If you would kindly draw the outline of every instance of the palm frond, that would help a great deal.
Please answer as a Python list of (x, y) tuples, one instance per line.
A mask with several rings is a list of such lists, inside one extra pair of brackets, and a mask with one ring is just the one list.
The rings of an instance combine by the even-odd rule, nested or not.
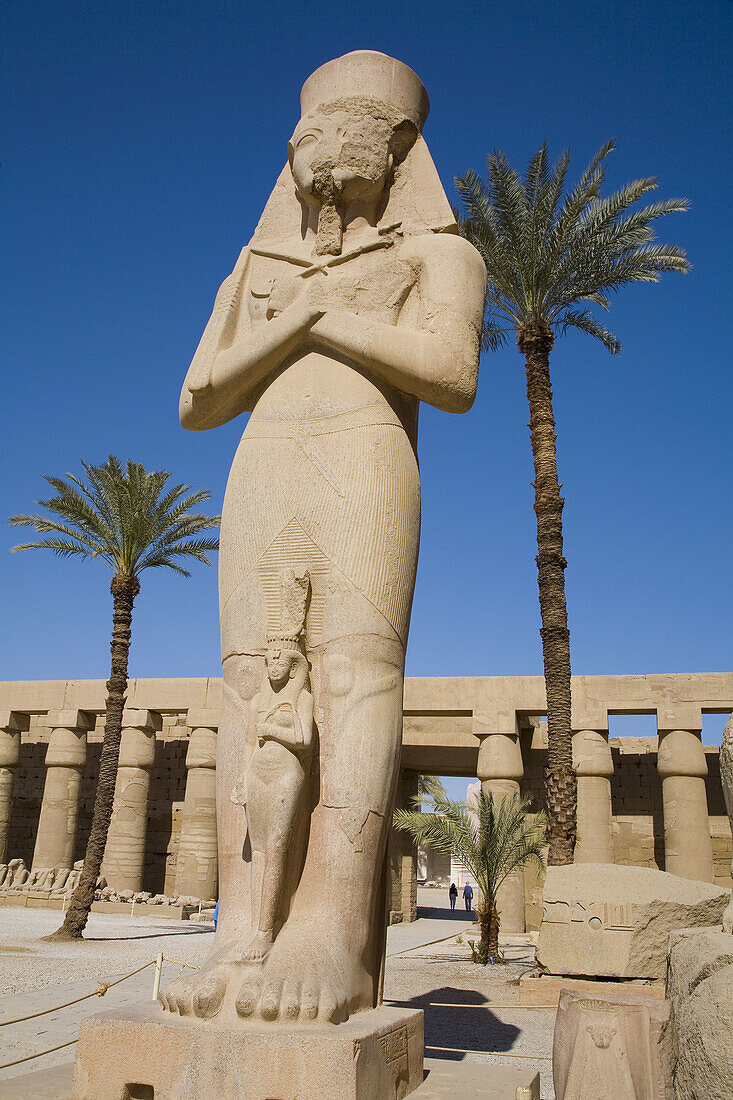
[(541, 322), (562, 333), (572, 326), (600, 340), (615, 355), (620, 349), (620, 342), (580, 306), (589, 304), (608, 310), (611, 293), (632, 282), (656, 282), (666, 272), (686, 273), (690, 266), (685, 252), (677, 246), (660, 244), (654, 241), (654, 223), (664, 216), (689, 209), (686, 199), (664, 199), (636, 208), (636, 204), (657, 187), (657, 177), (644, 177), (622, 185), (609, 195), (602, 195), (607, 157), (616, 146), (613, 139), (603, 144), (573, 186), (565, 187), (570, 158), (566, 150), (550, 168), (547, 146), (543, 144), (530, 160), (523, 178), (518, 175), (500, 150), (489, 154), (487, 181), (471, 170), (455, 181), (460, 201), (456, 216), (459, 232), (474, 244), (486, 263), (488, 282), (481, 344), (484, 350), (495, 350), (530, 322)]
[(36, 502), (47, 512), (11, 516), (11, 526), (32, 526), (38, 534), (59, 536), (22, 544), (14, 549), (44, 548), (64, 556), (75, 555), (101, 560), (116, 573), (134, 576), (146, 568), (165, 567), (188, 576), (187, 572), (175, 559), (188, 557), (209, 565), (208, 553), (218, 549), (218, 537), (199, 537), (219, 525), (221, 518), (191, 511), (210, 498), (208, 490), (194, 490), (183, 483), (165, 490), (171, 473), (164, 471), (147, 471), (142, 464), (128, 460), (124, 467), (117, 457), (110, 455), (104, 465), (96, 466), (83, 462), (84, 476), (66, 475), (65, 479), (50, 476), (45, 479), (55, 491), (56, 496)]

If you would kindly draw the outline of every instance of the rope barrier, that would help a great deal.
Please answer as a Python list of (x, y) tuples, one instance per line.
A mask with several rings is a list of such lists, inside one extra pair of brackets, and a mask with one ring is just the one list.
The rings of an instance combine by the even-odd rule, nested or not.
[(26, 1021), (73, 1005), (95, 996), (104, 996), (109, 989), (132, 976), (136, 975), (148, 967), (154, 964), (155, 960), (151, 960), (142, 966), (119, 979), (111, 983), (101, 982), (96, 990), (66, 1003), (33, 1013), (26, 1016), (10, 1020), (0, 1020), (0, 1026), (6, 1026)]
[[(17, 1018), (10, 1020), (0, 1020), (0, 1027), (24, 1022), (74, 1005), (96, 996), (102, 997), (110, 989), (133, 976), (156, 964), (157, 959), (153, 959), (127, 974), (111, 982), (101, 981), (94, 991), (65, 1003)], [(76, 1038), (49, 1049), (0, 1065), (0, 1070), (4, 1070), (64, 1048), (77, 1042)], [(200, 970), (199, 966), (178, 960), (163, 958), (164, 962), (180, 966), (179, 978), (185, 969)]]

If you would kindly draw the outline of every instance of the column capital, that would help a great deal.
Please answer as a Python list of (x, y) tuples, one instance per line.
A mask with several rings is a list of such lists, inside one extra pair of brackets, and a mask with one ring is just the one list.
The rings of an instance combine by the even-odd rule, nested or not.
[(9, 733), (28, 732), (30, 725), (30, 713), (16, 711), (7, 709), (0, 709), (0, 729)]
[(189, 741), (186, 757), (186, 768), (216, 768), (217, 731), (209, 725), (197, 725), (192, 731)]
[(199, 727), (214, 730), (218, 729), (220, 718), (220, 710), (211, 708), (190, 708), (187, 713), (186, 723), (190, 729), (194, 729)]
[(49, 711), (46, 716), (46, 725), (53, 730), (64, 729), (75, 731), (87, 731), (94, 728), (96, 717), (94, 713), (87, 711), (75, 709)]
[(572, 741), (573, 765), (578, 776), (594, 776), (608, 778), (613, 778), (614, 768), (611, 750), (608, 741), (608, 731), (601, 729), (585, 729), (573, 730)]
[(482, 739), (479, 747), (477, 767), (477, 776), (482, 782), (490, 780), (512, 780), (518, 782), (523, 778), (524, 770), (519, 736), (500, 733), (488, 736)]
[(144, 709), (130, 708), (126, 707), (123, 712), (122, 721), (122, 729), (133, 729), (159, 731), (162, 729), (162, 718), (159, 712)]
[(699, 732), (693, 729), (672, 729), (660, 734), (657, 761), (658, 774), (664, 779), (671, 776), (704, 778), (708, 775), (707, 761)]

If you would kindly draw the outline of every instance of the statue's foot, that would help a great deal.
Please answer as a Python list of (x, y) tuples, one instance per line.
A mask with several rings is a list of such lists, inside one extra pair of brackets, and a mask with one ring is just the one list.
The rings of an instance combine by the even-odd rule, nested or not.
[(240, 957), (243, 962), (252, 963), (262, 963), (271, 950), (273, 943), (273, 938), (270, 932), (258, 931), (249, 943), (241, 952)]
[(236, 948), (232, 945), (228, 945), (212, 955), (199, 971), (182, 976), (161, 992), (158, 997), (165, 1010), (185, 1016), (196, 1016), (205, 1020), (214, 1016), (220, 1011), (231, 978), (233, 966), (237, 961)]
[(314, 927), (315, 922), (312, 918), (306, 925), (291, 924), (284, 927), (275, 941), (260, 973), (247, 975), (241, 986), (236, 1001), (237, 1012), (243, 1017), (258, 1016), (266, 1020), (285, 1019), (309, 1021), (343, 1022), (356, 1008), (368, 1008), (372, 1002), (371, 981), (352, 945), (348, 943), (343, 932), (326, 919)]

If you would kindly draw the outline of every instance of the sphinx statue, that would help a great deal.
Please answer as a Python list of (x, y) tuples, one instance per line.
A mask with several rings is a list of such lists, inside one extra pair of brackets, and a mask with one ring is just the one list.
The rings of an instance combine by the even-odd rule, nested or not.
[(190, 431), (212, 429), (244, 413), (250, 414), (229, 475), (222, 518), (219, 580), (224, 699), (218, 738), (217, 787), (220, 894), (215, 950), (200, 972), (165, 989), (160, 997), (167, 1012), (189, 1017), (340, 1022), (379, 1003), (385, 932), (386, 847), (400, 762), (404, 664), (420, 534), (420, 485), (416, 450), (419, 403), (457, 414), (469, 410), (475, 397), (486, 275), (479, 253), (461, 236), (421, 132), (429, 109), (428, 95), (412, 69), (382, 54), (361, 50), (325, 64), (306, 81), (301, 94), (301, 116), (288, 145), (288, 158), (255, 231), (221, 290), (183, 385), (179, 419)]

